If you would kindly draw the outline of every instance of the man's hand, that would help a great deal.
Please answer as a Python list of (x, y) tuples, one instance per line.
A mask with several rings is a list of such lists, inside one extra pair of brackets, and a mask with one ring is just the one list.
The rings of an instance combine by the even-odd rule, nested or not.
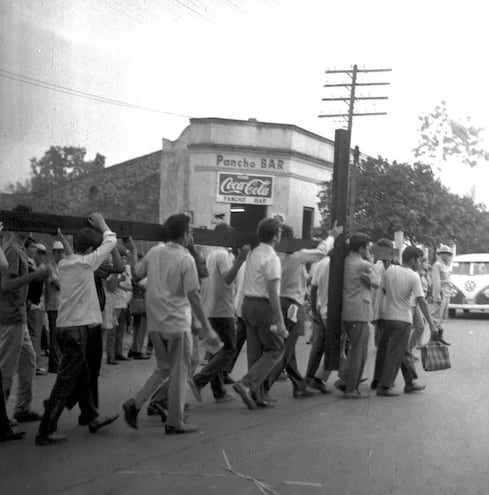
[(271, 325), (270, 330), (276, 335), (284, 339), (286, 339), (289, 335), (289, 333), (286, 328), (284, 324), (280, 324), (276, 325)]
[(240, 250), (239, 250), (237, 259), (241, 262), (241, 261), (245, 261), (248, 254), (251, 250), (251, 246), (248, 244), (244, 244)]
[(125, 242), (125, 244), (129, 250), (130, 251), (133, 253), (133, 252), (137, 251), (137, 247), (134, 241), (130, 235), (129, 237)]
[(42, 264), (38, 269), (33, 272), (33, 275), (35, 275), (35, 279), (38, 280), (44, 280), (48, 278), (51, 273), (51, 271), (47, 265)]
[(110, 230), (104, 218), (101, 214), (97, 212), (93, 212), (88, 218), (88, 221), (93, 228), (103, 233), (104, 232), (108, 230)]
[(337, 224), (337, 220), (335, 220), (333, 226), (329, 232), (329, 235), (335, 238), (339, 236), (339, 235), (343, 233), (343, 226), (338, 226)]

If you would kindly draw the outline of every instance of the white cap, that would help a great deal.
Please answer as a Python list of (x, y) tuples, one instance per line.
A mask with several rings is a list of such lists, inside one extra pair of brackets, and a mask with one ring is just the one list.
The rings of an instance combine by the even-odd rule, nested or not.
[(64, 250), (64, 248), (63, 243), (59, 241), (56, 241), (53, 243), (52, 250)]
[(43, 252), (46, 253), (47, 251), (46, 247), (41, 243), (37, 243), (35, 244), (34, 244), (36, 248), (39, 252)]

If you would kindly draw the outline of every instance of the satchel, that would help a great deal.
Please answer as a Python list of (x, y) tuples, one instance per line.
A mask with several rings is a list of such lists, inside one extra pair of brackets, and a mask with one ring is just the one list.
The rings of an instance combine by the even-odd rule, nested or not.
[(433, 371), (449, 369), (451, 367), (448, 347), (440, 342), (434, 342), (430, 341), (425, 345), (420, 347), (421, 351), (422, 366), (425, 371)]

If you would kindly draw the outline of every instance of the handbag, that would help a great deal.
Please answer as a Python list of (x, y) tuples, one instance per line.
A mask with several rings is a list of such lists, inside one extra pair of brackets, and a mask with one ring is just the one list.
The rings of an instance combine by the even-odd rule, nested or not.
[(451, 366), (448, 347), (440, 342), (433, 342), (431, 341), (420, 347), (421, 351), (421, 357), (423, 369), (426, 371), (435, 371), (449, 369)]

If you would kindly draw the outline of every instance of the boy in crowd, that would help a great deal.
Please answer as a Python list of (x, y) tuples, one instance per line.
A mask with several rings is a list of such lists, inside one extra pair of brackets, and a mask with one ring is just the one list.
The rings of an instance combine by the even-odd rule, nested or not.
[[(36, 445), (42, 446), (59, 443), (66, 440), (66, 436), (56, 433), (58, 419), (67, 404), (79, 403), (82, 415), (88, 424), (90, 433), (96, 433), (100, 428), (116, 421), (118, 414), (101, 419), (95, 407), (89, 385), (89, 373), (86, 356), (87, 337), (89, 328), (102, 324), (102, 317), (94, 279), (94, 273), (117, 243), (116, 236), (111, 232), (104, 219), (99, 213), (92, 213), (88, 221), (94, 228), (85, 228), (78, 232), (74, 239), (74, 254), (69, 254), (59, 263), (60, 281), (60, 303), (57, 320), (59, 335), (59, 343), (62, 356), (58, 374), (49, 399), (45, 401), (45, 410), (36, 439)], [(100, 241), (99, 231), (103, 234), (103, 243), (96, 248)], [(66, 253), (70, 248), (62, 236)]]

